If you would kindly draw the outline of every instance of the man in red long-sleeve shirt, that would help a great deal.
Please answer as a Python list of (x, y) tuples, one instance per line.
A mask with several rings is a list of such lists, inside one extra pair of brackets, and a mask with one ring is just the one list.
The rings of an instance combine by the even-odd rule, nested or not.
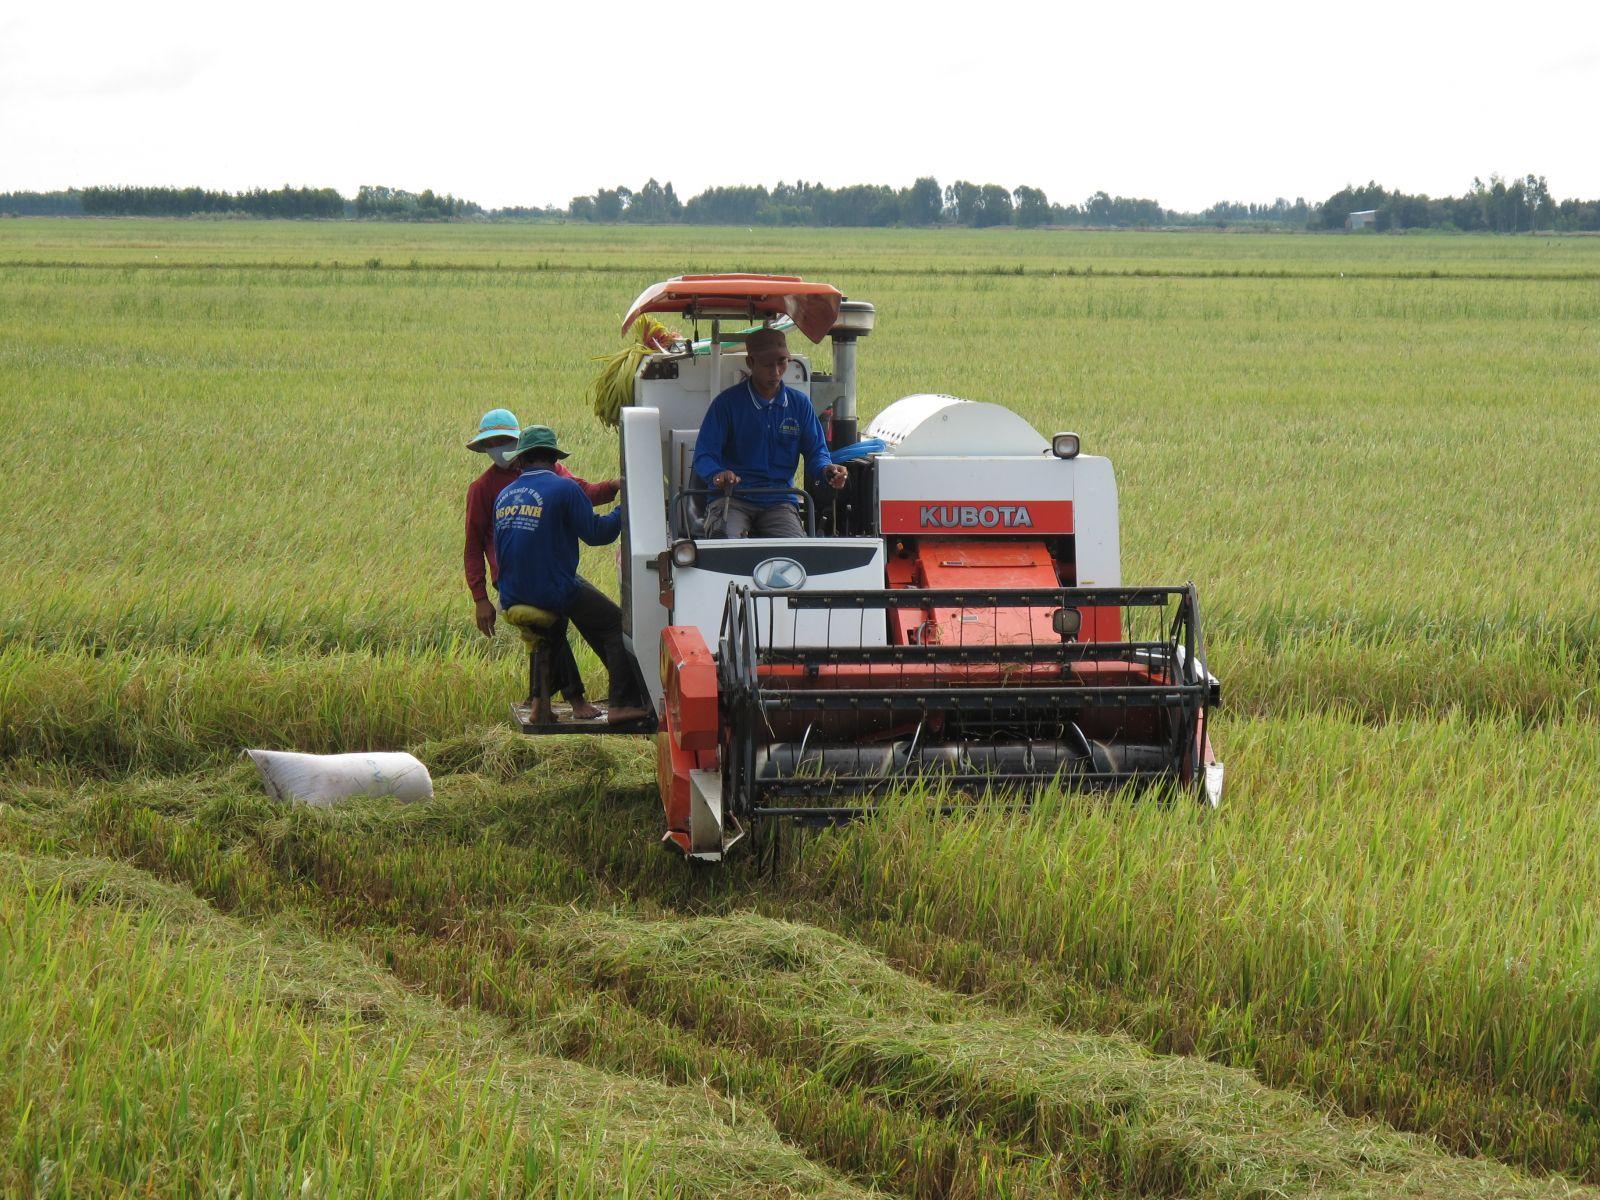
[[(494, 505), (499, 493), (521, 476), (518, 468), (509, 465), (509, 451), (513, 451), (521, 428), (513, 414), (503, 408), (485, 413), (474, 436), (467, 442), (467, 449), (487, 454), (492, 460), (487, 469), (470, 485), (467, 494), (464, 565), (468, 587), (474, 601), (476, 625), (485, 636), (493, 636), (497, 610), (488, 596), (485, 565), (488, 583), (499, 579), (494, 542)], [(570, 646), (564, 638), (552, 653), (550, 682), (552, 692), (560, 693), (570, 703), (574, 719), (586, 720), (601, 716), (601, 710), (588, 702)], [(619, 490), (620, 480), (590, 483), (572, 476), (558, 461), (553, 468), (557, 474), (574, 478), (592, 505), (611, 502)]]

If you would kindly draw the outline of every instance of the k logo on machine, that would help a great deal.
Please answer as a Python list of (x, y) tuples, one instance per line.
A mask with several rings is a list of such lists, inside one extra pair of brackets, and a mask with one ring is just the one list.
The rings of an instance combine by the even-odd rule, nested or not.
[(794, 559), (785, 557), (775, 557), (763, 561), (757, 565), (752, 573), (752, 579), (762, 591), (794, 591), (802, 587), (807, 577), (804, 567)]

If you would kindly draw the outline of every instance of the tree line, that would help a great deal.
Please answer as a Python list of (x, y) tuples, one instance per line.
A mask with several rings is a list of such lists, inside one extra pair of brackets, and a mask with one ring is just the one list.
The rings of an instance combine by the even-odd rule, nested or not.
[(948, 224), (979, 228), (1002, 226), (1036, 227), (1048, 224), (1146, 226), (1167, 224), (1171, 215), (1156, 200), (1112, 196), (1098, 191), (1081, 205), (1053, 204), (1041, 189), (1025, 185), (1010, 189), (994, 183), (978, 184), (964, 179), (942, 187), (934, 177), (921, 177), (908, 187), (862, 184), (831, 188), (813, 181), (781, 182), (769, 189), (764, 185), (713, 186), (683, 202), (671, 184), (651, 179), (636, 191), (621, 185), (571, 199), (565, 215), (572, 220), (650, 224), (765, 225), (844, 227), (922, 226)]
[(417, 193), (381, 186), (364, 185), (359, 190), (353, 206), (355, 217), (394, 220), (446, 220), (481, 215), (484, 211), (478, 204), (449, 194), (437, 195), (430, 189)]
[(236, 193), (191, 187), (87, 187), (78, 193), (84, 215), (180, 216), (236, 213), (260, 217), (340, 217), (344, 215), (344, 199), (333, 188), (297, 188), (287, 186), (272, 190), (258, 188)]
[(1373, 227), (1380, 232), (1395, 229), (1435, 229), (1508, 233), (1540, 230), (1563, 231), (1600, 231), (1600, 201), (1571, 199), (1555, 201), (1544, 177), (1531, 175), (1509, 181), (1492, 174), (1488, 183), (1475, 177), (1471, 188), (1460, 196), (1434, 198), (1391, 191), (1372, 181), (1362, 187), (1346, 186), (1321, 206), (1311, 227), (1325, 229), (1342, 228), (1350, 212), (1374, 211)]
[(1423, 229), (1471, 232), (1600, 231), (1600, 200), (1555, 199), (1544, 176), (1478, 179), (1460, 196), (1433, 197), (1388, 190), (1375, 182), (1347, 186), (1320, 203), (1280, 197), (1269, 203), (1220, 201), (1197, 213), (1165, 209), (1155, 200), (1096, 192), (1079, 203), (1055, 203), (1040, 188), (960, 180), (944, 186), (928, 175), (906, 187), (860, 184), (831, 188), (817, 182), (714, 186), (684, 201), (671, 183), (651, 179), (636, 190), (620, 185), (573, 198), (565, 208), (517, 206), (487, 210), (472, 201), (427, 189), (420, 192), (364, 184), (352, 201), (331, 188), (258, 189), (234, 193), (196, 188), (148, 187), (95, 187), (57, 191), (0, 193), (0, 214), (178, 216), (212, 214), (388, 220), (570, 220), (600, 223), (861, 227), (950, 225), (974, 228), (1060, 226), (1114, 228), (1197, 227), (1334, 230), (1344, 228), (1351, 213), (1372, 210), (1377, 231)]
[(1375, 183), (1346, 187), (1320, 203), (1280, 197), (1269, 203), (1220, 201), (1197, 213), (1165, 209), (1154, 199), (1114, 196), (1100, 190), (1077, 204), (1053, 203), (1041, 189), (1025, 185), (1014, 188), (961, 180), (943, 187), (929, 176), (899, 190), (883, 185), (853, 185), (837, 188), (806, 182), (712, 187), (682, 202), (671, 184), (652, 179), (636, 192), (622, 185), (573, 198), (564, 215), (573, 220), (651, 224), (862, 226), (961, 226), (974, 228), (1060, 226), (1137, 228), (1214, 226), (1224, 228), (1343, 229), (1351, 213), (1375, 209), (1375, 228), (1505, 232), (1600, 230), (1600, 201), (1555, 200), (1542, 175), (1507, 181), (1495, 174), (1487, 184), (1478, 178), (1463, 196), (1435, 198), (1389, 191)]
[(483, 209), (475, 203), (427, 189), (418, 193), (382, 186), (362, 186), (352, 201), (333, 188), (285, 187), (232, 192), (186, 187), (99, 186), (51, 191), (19, 191), (0, 193), (0, 214), (92, 216), (154, 216), (241, 215), (270, 218), (364, 218), (388, 220), (445, 220), (482, 215)]

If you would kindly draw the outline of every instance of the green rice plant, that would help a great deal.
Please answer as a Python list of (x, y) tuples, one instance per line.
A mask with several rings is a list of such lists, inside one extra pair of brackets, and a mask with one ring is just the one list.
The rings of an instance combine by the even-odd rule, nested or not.
[[(1585, 582), (1600, 571), (1590, 531), (1600, 516), (1583, 460), (1600, 306), (1592, 281), (1545, 278), (1544, 256), (1593, 258), (1591, 240), (1252, 238), (805, 232), (763, 231), (758, 246), (804, 248), (804, 268), (877, 303), (883, 320), (863, 349), (861, 408), (867, 418), (904, 393), (934, 389), (1010, 404), (1045, 431), (1070, 426), (1119, 466), (1127, 579), (1196, 579), (1218, 630), (1310, 617), (1360, 630), (1384, 628), (1397, 611), (1492, 627), (1594, 629)], [(726, 231), (436, 228), (403, 235), (408, 247), (429, 241), (438, 271), (313, 270), (296, 255), (330, 237), (393, 239), (391, 230), (265, 226), (207, 231), (170, 221), (140, 226), (133, 250), (170, 257), (185, 245), (219, 263), (259, 242), (273, 267), (0, 266), (0, 408), (10, 429), (0, 557), (29, 567), (0, 579), (0, 637), (28, 646), (200, 650), (234, 642), (284, 649), (448, 648), (475, 638), (457, 564), (463, 491), (484, 460), (460, 446), (479, 412), (497, 405), (557, 426), (579, 475), (602, 479), (616, 472), (615, 441), (584, 406), (594, 356), (617, 348), (616, 319), (642, 284), (694, 263), (684, 247), (728, 247)], [(1042, 256), (1165, 255), (1179, 267), (1195, 255), (1317, 263), (1306, 278), (1211, 278), (1046, 274), (962, 276), (963, 262), (991, 265), (1007, 245)], [(1422, 264), (1459, 254), (1500, 263), (1508, 278), (1339, 279), (1350, 254)], [(129, 237), (117, 224), (27, 222), (5, 228), (4, 240), (117, 242)], [(91, 456), (101, 498), (85, 504), (70, 486), (88, 466), (74, 429), (88, 413), (120, 438)], [(478, 239), (519, 244), (555, 266), (533, 271), (473, 263)], [(587, 551), (583, 569), (604, 586), (612, 583), (611, 550)], [(590, 270), (564, 246), (607, 251), (618, 270)]]
[(1255, 276), (1277, 278), (1373, 276), (1416, 280), (1592, 277), (1600, 273), (1600, 256), (1591, 237), (1471, 237), (1425, 234), (1377, 238), (1310, 237), (1274, 234), (1139, 231), (879, 230), (482, 224), (411, 226), (372, 224), (255, 221), (229, 224), (153, 219), (86, 221), (27, 218), (0, 231), (0, 261), (66, 271), (86, 265), (136, 270), (190, 268), (227, 276), (248, 267), (424, 276), (443, 266), (492, 273), (540, 273), (577, 267), (626, 273), (671, 266), (667, 274), (719, 270), (815, 270), (822, 261), (856, 272), (986, 276), (1025, 274)]
[(1331, 716), (1278, 717), (1226, 727), (1237, 788), (1230, 806), (1214, 815), (1186, 806), (1059, 799), (1018, 820), (926, 821), (912, 809), (817, 847), (805, 866), (819, 888), (892, 921), (1013, 952), (1058, 971), (1074, 987), (1120, 997), (1131, 1012), (1146, 997), (1159, 1012), (1188, 1012), (1191, 1040), (1232, 1061), (1253, 1063), (1254, 1042), (1287, 1033), (1315, 1045), (1369, 1047), (1425, 1090), (1430, 1077), (1462, 1080), (1593, 1117), (1600, 1102), (1600, 964), (1588, 897), (1599, 881), (1585, 828), (1600, 750), (1591, 721), (1570, 719), (1536, 727), (1457, 716), (1360, 726)]

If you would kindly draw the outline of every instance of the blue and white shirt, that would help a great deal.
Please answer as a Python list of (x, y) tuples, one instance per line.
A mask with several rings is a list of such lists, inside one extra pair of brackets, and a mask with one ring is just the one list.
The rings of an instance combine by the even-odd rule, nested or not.
[(497, 495), (494, 513), (494, 541), (499, 573), (496, 583), (503, 609), (521, 603), (562, 612), (577, 589), (578, 541), (601, 546), (617, 540), (621, 529), (621, 508), (599, 516), (577, 482), (542, 467), (524, 472)]
[[(747, 380), (725, 390), (713, 400), (703, 420), (695, 446), (694, 471), (707, 483), (722, 470), (731, 470), (741, 478), (738, 487), (787, 487), (792, 484), (799, 459), (804, 455), (807, 480), (817, 482), (832, 463), (819, 419), (808, 397), (785, 384), (771, 401), (763, 400)], [(748, 503), (763, 506), (794, 502), (794, 497), (772, 494), (743, 497)]]

